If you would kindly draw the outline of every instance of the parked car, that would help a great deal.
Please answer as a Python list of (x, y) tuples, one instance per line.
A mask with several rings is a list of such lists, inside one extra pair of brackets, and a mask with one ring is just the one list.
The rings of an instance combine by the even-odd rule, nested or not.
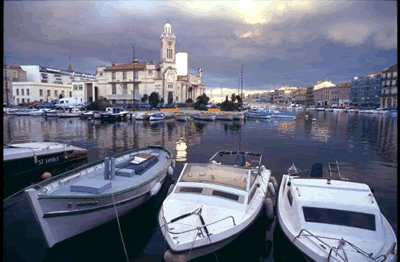
[(125, 109), (130, 108), (131, 105), (124, 103), (120, 104), (117, 104), (116, 107), (120, 107)]
[(147, 103), (143, 103), (138, 105), (137, 104), (137, 109), (150, 109), (151, 107), (151, 105)]

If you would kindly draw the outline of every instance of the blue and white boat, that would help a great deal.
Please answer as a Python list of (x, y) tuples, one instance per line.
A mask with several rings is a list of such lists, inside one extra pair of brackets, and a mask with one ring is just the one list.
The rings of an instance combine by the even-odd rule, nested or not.
[(271, 114), (270, 111), (263, 108), (253, 108), (255, 109), (250, 109), (246, 110), (245, 115), (246, 117), (253, 118), (269, 119), (271, 118)]
[(292, 118), (296, 116), (298, 114), (294, 113), (288, 112), (283, 112), (276, 110), (271, 110), (270, 108), (269, 112), (272, 118)]
[(165, 119), (166, 115), (164, 113), (160, 112), (161, 113), (154, 113), (150, 115), (149, 120), (152, 121), (160, 121)]

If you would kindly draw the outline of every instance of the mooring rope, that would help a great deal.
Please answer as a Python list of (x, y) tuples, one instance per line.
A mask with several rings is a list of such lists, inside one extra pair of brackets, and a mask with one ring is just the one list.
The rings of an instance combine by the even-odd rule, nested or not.
[(129, 262), (129, 260), (127, 252), (124, 241), (121, 228), (119, 220), (119, 218), (115, 202), (114, 197), (112, 192), (111, 191), (112, 200), (113, 198), (114, 209), (115, 211), (118, 224), (118, 227), (120, 235), (124, 250), (127, 262)]

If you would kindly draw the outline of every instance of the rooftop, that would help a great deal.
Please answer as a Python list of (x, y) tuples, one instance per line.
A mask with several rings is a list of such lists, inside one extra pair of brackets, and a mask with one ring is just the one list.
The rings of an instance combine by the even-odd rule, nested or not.
[(145, 69), (146, 67), (146, 63), (144, 62), (140, 62), (138, 61), (133, 63), (123, 64), (117, 65), (115, 64), (110, 67), (105, 68), (104, 70), (106, 71), (110, 71), (127, 70), (132, 70), (132, 68), (137, 69)]

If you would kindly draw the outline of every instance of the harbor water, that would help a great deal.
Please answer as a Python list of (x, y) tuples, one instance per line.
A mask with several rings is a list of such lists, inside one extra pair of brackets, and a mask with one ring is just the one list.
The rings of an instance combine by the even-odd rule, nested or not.
[[(372, 189), (383, 214), (387, 218), (397, 235), (397, 116), (352, 114), (341, 112), (313, 112), (301, 111), (295, 119), (272, 119), (258, 120), (205, 122), (201, 121), (179, 122), (171, 119), (155, 123), (144, 121), (129, 121), (113, 123), (103, 123), (99, 120), (84, 120), (77, 118), (50, 118), (26, 116), (7, 116), (3, 118), (3, 143), (10, 143), (46, 141), (69, 143), (76, 146), (86, 148), (89, 152), (87, 160), (77, 162), (70, 166), (48, 169), (54, 176), (68, 169), (130, 149), (156, 145), (162, 145), (173, 153), (177, 163), (172, 180), (176, 179), (186, 162), (207, 162), (216, 151), (223, 150), (253, 151), (263, 155), (262, 162), (272, 173), (279, 183), (286, 170), (294, 163), (299, 169), (309, 169), (315, 162), (324, 163), (338, 161), (342, 176), (367, 183)], [(148, 203), (120, 218), (120, 228), (116, 220), (62, 242), (45, 252), (43, 256), (36, 255), (34, 250), (27, 261), (128, 261), (163, 261), (163, 254), (166, 246), (156, 220), (158, 210), (169, 186), (165, 183), (159, 195)], [(288, 249), (278, 244), (275, 222), (267, 222), (262, 214), (247, 231), (232, 243), (218, 251), (193, 261), (290, 261), (287, 254)], [(3, 198), (33, 183), (41, 180), (41, 173), (33, 172), (20, 177), (3, 177), (4, 187)], [(3, 257), (5, 261), (26, 260), (8, 250)], [(25, 239), (21, 238), (19, 242), (23, 247)], [(4, 236), (4, 242), (8, 241), (8, 236)]]

